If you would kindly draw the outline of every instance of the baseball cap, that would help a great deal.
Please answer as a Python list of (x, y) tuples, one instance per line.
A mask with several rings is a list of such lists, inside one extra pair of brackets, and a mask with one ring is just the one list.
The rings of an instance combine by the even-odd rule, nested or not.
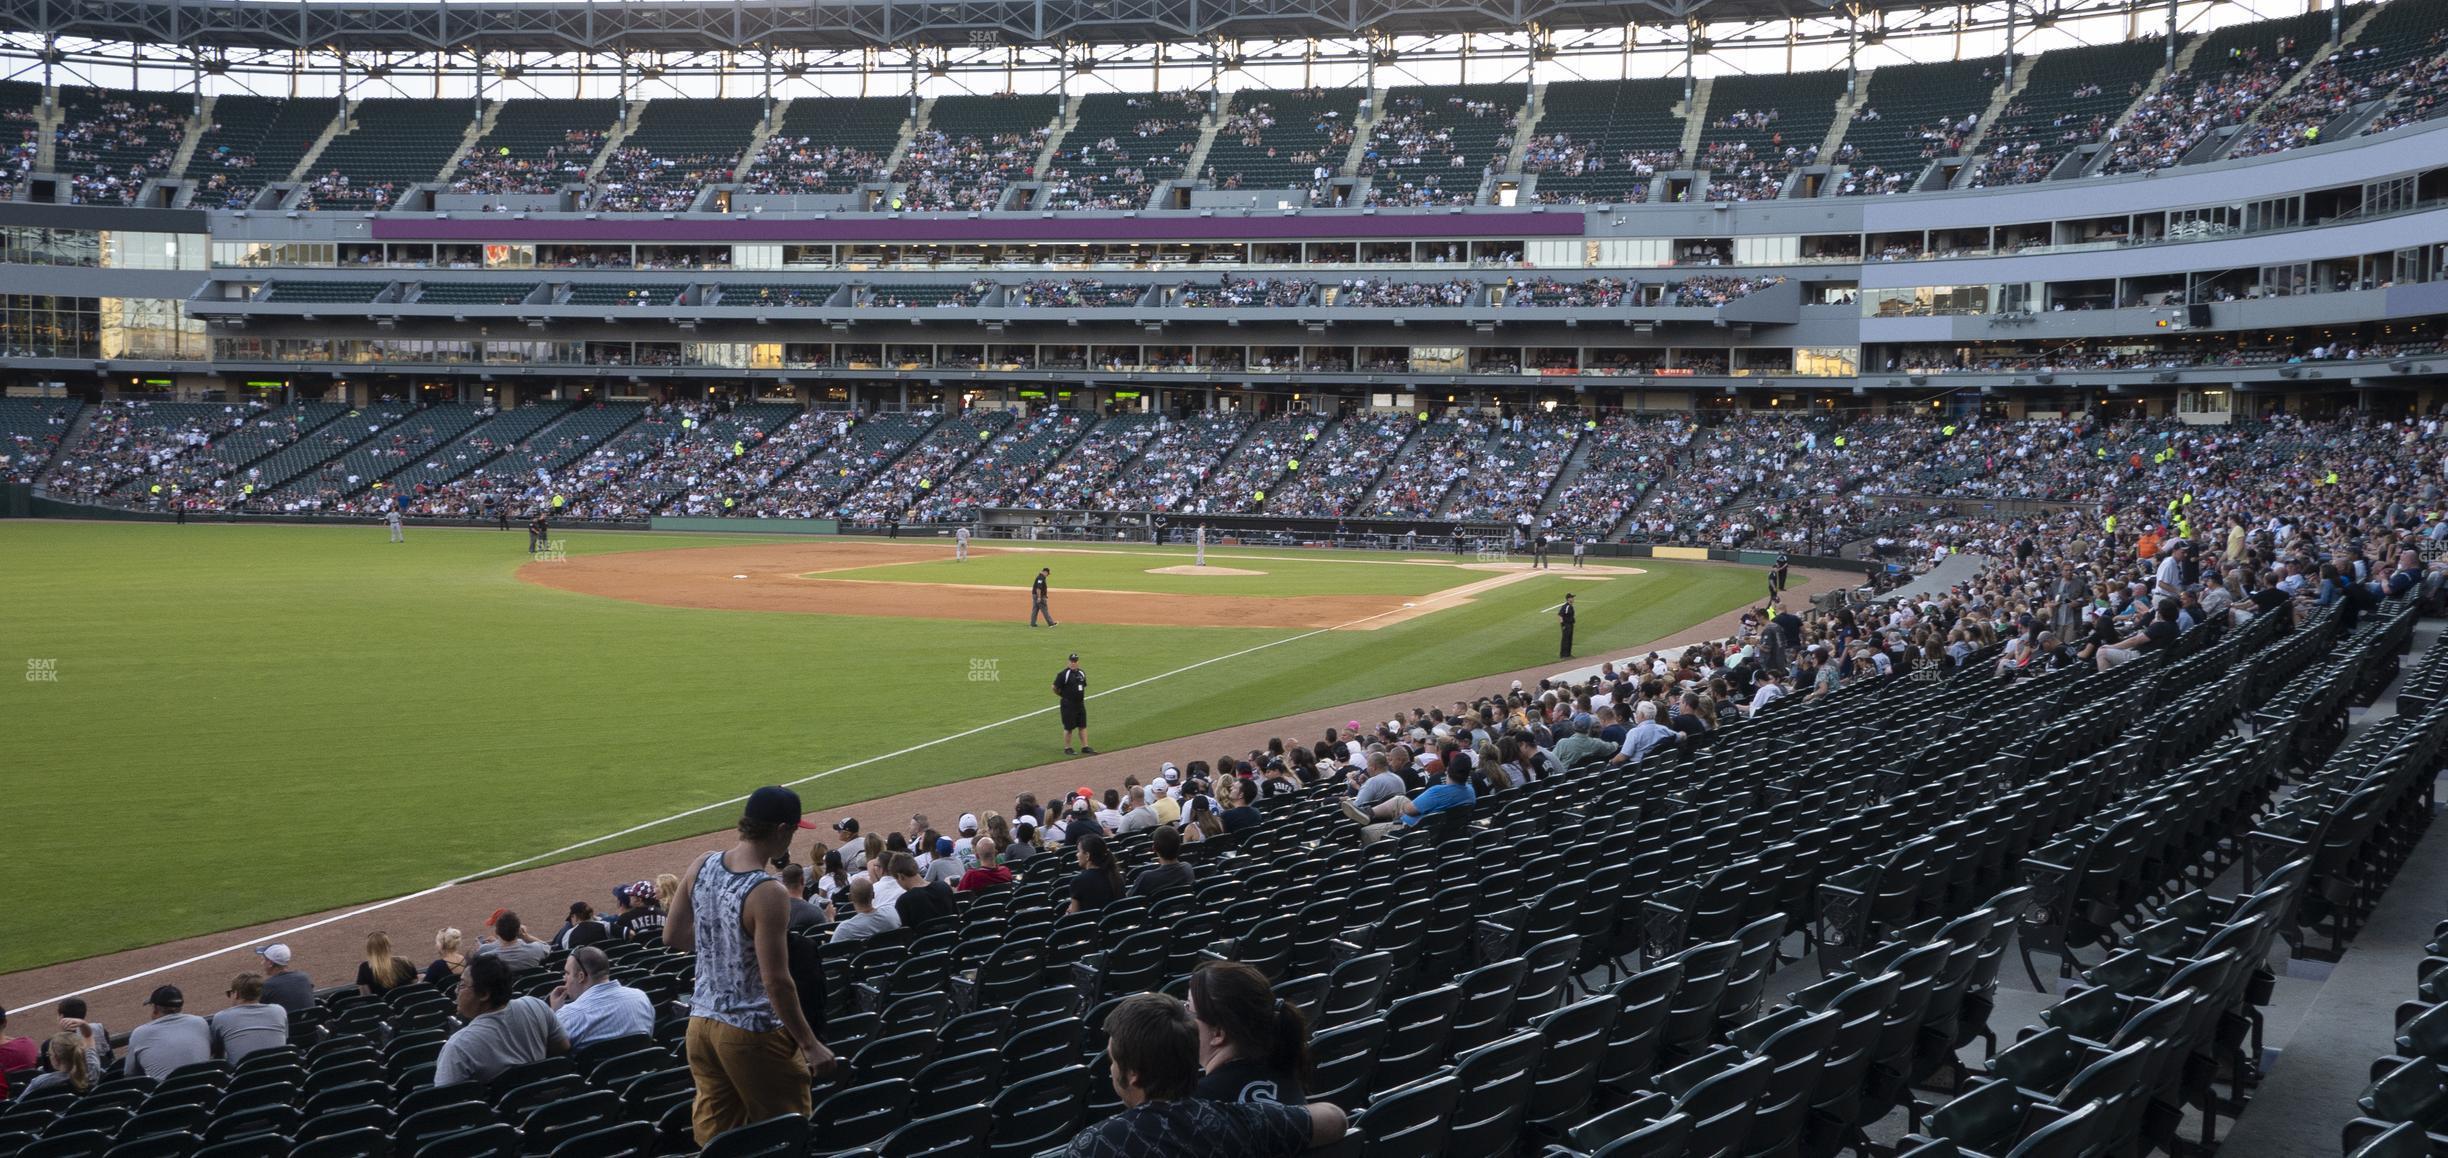
[(973, 834), (978, 830), (979, 823), (975, 813), (965, 813), (959, 818), (958, 827), (963, 834)]
[(1083, 786), (1076, 789), (1073, 793), (1074, 797), (1085, 799), (1094, 799), (1095, 795), (1094, 791), (1090, 787)]
[(1068, 659), (1071, 661), (1078, 661), (1080, 657), (1079, 653), (1074, 652), (1069, 654)]
[(750, 822), (762, 825), (790, 825), (803, 830), (817, 827), (815, 822), (805, 820), (800, 799), (797, 793), (788, 788), (779, 786), (764, 786), (754, 791), (748, 799), (742, 816)]
[(178, 987), (171, 985), (164, 985), (156, 988), (148, 999), (147, 1004), (162, 1008), (174, 1010), (182, 1008), (184, 1000), (182, 991)]
[(955, 852), (955, 846), (953, 840), (948, 837), (938, 837), (934, 847), (934, 857), (949, 857)]
[(1170, 762), (1162, 764), (1161, 772), (1165, 781), (1169, 783), (1178, 783), (1181, 775), (1176, 765)]
[(287, 965), (292, 959), (292, 951), (286, 944), (276, 943), (270, 945), (257, 947), (255, 951), (268, 963), (274, 965)]
[(1030, 816), (1023, 814), (1014, 818), (1012, 823), (1015, 830), (1027, 829), (1034, 830), (1037, 826), (1037, 820)]
[(1523, 681), (1516, 679), (1511, 682), (1511, 690), (1516, 691), (1521, 691), (1524, 687)]
[(860, 828), (859, 823), (854, 817), (846, 817), (835, 822), (832, 826), (833, 830), (839, 833), (857, 833)]

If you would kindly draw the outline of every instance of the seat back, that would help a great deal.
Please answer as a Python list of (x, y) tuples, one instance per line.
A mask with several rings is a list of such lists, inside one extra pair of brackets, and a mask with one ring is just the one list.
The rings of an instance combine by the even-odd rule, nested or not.
[(992, 1119), (990, 1110), (985, 1105), (971, 1105), (911, 1122), (893, 1131), (873, 1148), (884, 1158), (963, 1158), (980, 1153), (986, 1145)]
[(1450, 1158), (1495, 1158), (1511, 1154), (1516, 1146), (1546, 1040), (1537, 1033), (1518, 1033), (1477, 1049), (1457, 1059), (1454, 1072), (1461, 1089), (1445, 1151)]
[(1444, 1152), (1450, 1134), (1454, 1110), (1463, 1088), (1459, 1078), (1447, 1074), (1384, 1092), (1352, 1122), (1362, 1137), (1361, 1158), (1408, 1158)]

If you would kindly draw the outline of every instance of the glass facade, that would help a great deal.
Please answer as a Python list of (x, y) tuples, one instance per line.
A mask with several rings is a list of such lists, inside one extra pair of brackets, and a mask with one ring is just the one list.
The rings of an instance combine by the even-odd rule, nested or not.
[(177, 299), (143, 298), (102, 298), (99, 305), (101, 357), (155, 360), (200, 360), (209, 356), (210, 346), (203, 322), (186, 317)]
[(0, 263), (24, 265), (94, 267), (100, 265), (100, 234), (90, 231), (11, 226), (0, 228)]
[(130, 231), (105, 231), (100, 234), (100, 264), (107, 268), (151, 270), (202, 270), (207, 268), (209, 238), (205, 235)]
[(34, 294), (0, 294), (0, 353), (11, 359), (51, 358), (56, 359), (95, 359), (100, 353), (98, 299)]

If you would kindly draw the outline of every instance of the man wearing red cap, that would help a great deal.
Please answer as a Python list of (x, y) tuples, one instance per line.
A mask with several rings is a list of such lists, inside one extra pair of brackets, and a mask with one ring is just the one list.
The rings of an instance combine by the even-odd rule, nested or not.
[(682, 953), (696, 953), (696, 973), (685, 1049), (696, 1088), (692, 1130), (700, 1147), (725, 1130), (785, 1114), (806, 1116), (812, 1108), (811, 1079), (835, 1068), (835, 1057), (810, 1026), (789, 967), (787, 890), (767, 868), (788, 863), (791, 844), (798, 830), (817, 827), (804, 819), (800, 798), (788, 788), (768, 785), (748, 797), (732, 848), (703, 855), (682, 879), (663, 934), (668, 945)]

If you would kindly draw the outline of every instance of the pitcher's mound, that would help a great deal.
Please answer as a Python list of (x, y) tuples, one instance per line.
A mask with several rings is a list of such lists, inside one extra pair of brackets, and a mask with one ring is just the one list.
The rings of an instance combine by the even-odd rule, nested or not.
[(1214, 565), (1201, 566), (1195, 565), (1178, 565), (1149, 569), (1147, 573), (1161, 575), (1206, 576), (1259, 576), (1267, 572)]

